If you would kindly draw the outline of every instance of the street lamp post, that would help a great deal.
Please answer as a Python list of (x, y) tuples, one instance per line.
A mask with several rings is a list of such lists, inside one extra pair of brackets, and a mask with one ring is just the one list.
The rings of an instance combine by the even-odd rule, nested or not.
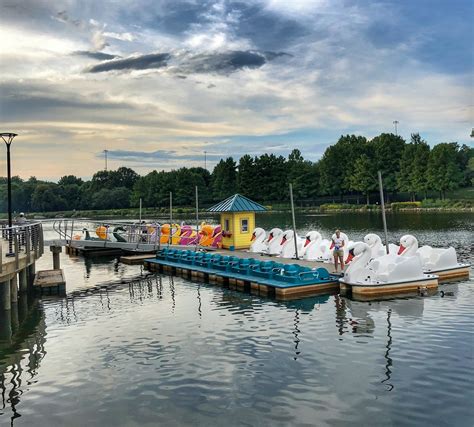
[(13, 140), (18, 134), (12, 133), (0, 133), (1, 137), (5, 143), (7, 148), (7, 172), (8, 210), (8, 225), (10, 229), (9, 232), (9, 252), (5, 256), (13, 256), (12, 243), (12, 214), (11, 191), (11, 170), (10, 151), (10, 147)]
[(207, 151), (204, 151), (204, 162), (205, 170), (207, 170)]
[(396, 120), (394, 121), (393, 122), (395, 129), (395, 135), (398, 136), (398, 132), (397, 127), (399, 123), (400, 122)]
[(105, 171), (109, 170), (108, 169), (107, 160), (107, 155), (109, 150), (105, 149), (106, 150), (103, 150), (105, 157)]

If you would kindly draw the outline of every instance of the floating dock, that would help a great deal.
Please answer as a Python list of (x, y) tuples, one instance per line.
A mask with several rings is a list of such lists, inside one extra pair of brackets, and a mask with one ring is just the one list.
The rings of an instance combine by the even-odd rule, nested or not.
[(151, 254), (144, 254), (142, 255), (137, 255), (121, 256), (120, 258), (120, 262), (130, 265), (138, 265), (143, 264), (144, 260), (150, 259)]
[(145, 267), (151, 271), (168, 272), (209, 282), (211, 284), (218, 284), (227, 285), (232, 289), (246, 291), (265, 296), (274, 296), (281, 301), (337, 292), (339, 288), (338, 275), (330, 274), (324, 267), (314, 268), (294, 263), (284, 263), (271, 260), (222, 255), (185, 250), (163, 249), (157, 253), (157, 257), (144, 260)]
[(66, 288), (66, 284), (63, 271), (62, 269), (57, 269), (53, 270), (46, 270), (37, 272), (33, 283), (33, 287), (36, 292), (40, 294), (56, 294), (61, 295), (65, 293)]

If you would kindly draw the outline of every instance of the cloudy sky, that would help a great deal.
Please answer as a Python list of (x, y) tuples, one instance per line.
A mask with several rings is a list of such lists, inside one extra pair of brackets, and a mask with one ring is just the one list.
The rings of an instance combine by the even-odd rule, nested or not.
[[(469, 136), (473, 121), (473, 4), (471, 0), (254, 0), (250, 1), (192, 0), (82, 0), (0, 0), (2, 24), (0, 28), (0, 110), (1, 130), (19, 133), (13, 148), (14, 174), (52, 179), (72, 173), (86, 178), (104, 166), (102, 150), (109, 149), (109, 169), (124, 165), (143, 173), (156, 169), (169, 169), (187, 165), (202, 165), (205, 150), (210, 168), (221, 156), (272, 152), (286, 155), (297, 146), (308, 159), (318, 160), (327, 145), (334, 143), (341, 134), (358, 133), (369, 137), (393, 130), (393, 120), (399, 120), (399, 133), (408, 139), (411, 132), (419, 132), (432, 144), (445, 141), (471, 142)], [(0, 167), (5, 168), (3, 155)]]

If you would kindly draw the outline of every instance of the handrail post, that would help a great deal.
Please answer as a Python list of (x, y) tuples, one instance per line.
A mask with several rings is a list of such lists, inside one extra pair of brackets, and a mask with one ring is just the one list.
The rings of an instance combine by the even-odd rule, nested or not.
[(41, 223), (40, 222), (38, 227), (39, 229), (39, 234), (40, 256), (44, 254), (44, 241), (43, 228)]
[(15, 268), (18, 269), (19, 267), (19, 246), (17, 229), (14, 229), (14, 239), (15, 257)]
[(33, 244), (35, 256), (35, 260), (39, 258), (38, 253), (38, 242), (39, 238), (38, 234), (37, 227), (34, 227), (34, 231), (33, 236), (34, 236), (34, 240)]
[(26, 250), (27, 263), (29, 264), (31, 260), (31, 243), (30, 238), (31, 240), (30, 226), (27, 226), (26, 229), (25, 233), (26, 233), (25, 239), (26, 241), (25, 252)]

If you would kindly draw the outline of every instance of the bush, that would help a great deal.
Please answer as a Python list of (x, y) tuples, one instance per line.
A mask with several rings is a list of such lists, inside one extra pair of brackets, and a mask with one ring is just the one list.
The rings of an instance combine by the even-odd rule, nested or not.
[(322, 212), (327, 211), (350, 209), (351, 210), (356, 208), (360, 208), (360, 206), (353, 205), (341, 203), (339, 204), (333, 203), (329, 203), (327, 204), (323, 204), (319, 207)]
[(392, 210), (409, 209), (417, 209), (422, 207), (422, 203), (420, 202), (394, 202), (390, 204)]

